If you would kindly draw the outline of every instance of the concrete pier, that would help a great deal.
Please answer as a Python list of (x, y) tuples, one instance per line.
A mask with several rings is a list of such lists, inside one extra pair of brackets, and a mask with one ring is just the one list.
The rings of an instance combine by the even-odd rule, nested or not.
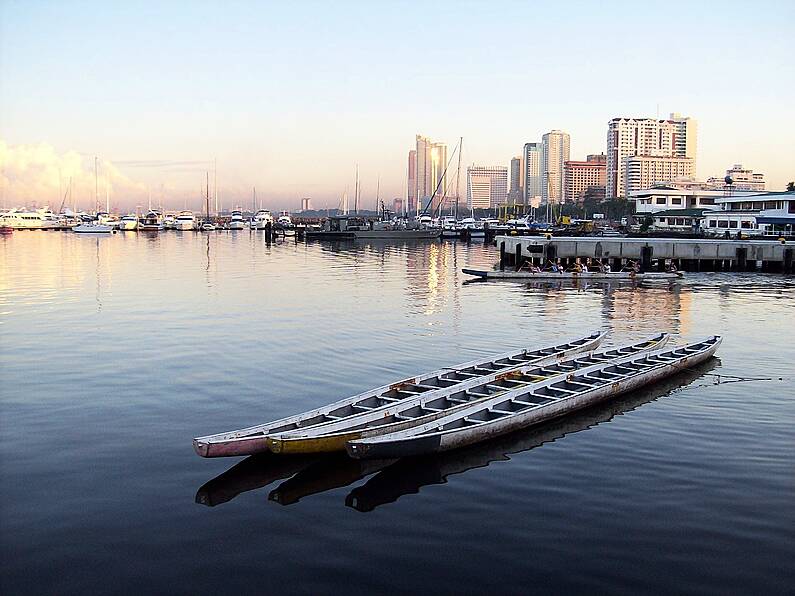
[(500, 251), (500, 268), (504, 269), (507, 264), (516, 267), (527, 261), (542, 265), (549, 261), (559, 259), (566, 265), (574, 263), (576, 259), (598, 259), (609, 263), (615, 271), (629, 260), (638, 261), (642, 269), (648, 271), (665, 268), (666, 263), (672, 262), (678, 269), (686, 271), (756, 271), (792, 273), (795, 259), (795, 243), (767, 240), (675, 239), (645, 238), (609, 238), (553, 237), (549, 239), (536, 237), (497, 236), (495, 242)]

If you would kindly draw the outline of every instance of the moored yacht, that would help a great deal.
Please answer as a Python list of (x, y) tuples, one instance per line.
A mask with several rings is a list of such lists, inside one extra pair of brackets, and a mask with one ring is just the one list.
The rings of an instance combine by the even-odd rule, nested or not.
[(272, 214), (269, 210), (265, 210), (261, 209), (255, 213), (250, 222), (250, 226), (252, 229), (256, 229), (260, 230), (265, 229), (267, 224), (270, 223), (272, 227), (274, 222)]
[(123, 231), (135, 231), (138, 227), (138, 217), (134, 214), (129, 214), (122, 217), (119, 224), (119, 229)]
[(176, 225), (176, 219), (174, 214), (166, 214), (163, 218), (163, 229), (168, 230), (175, 229)]
[(296, 233), (295, 228), (290, 215), (288, 211), (282, 211), (279, 216), (276, 223), (276, 227), (286, 236), (294, 236)]
[(193, 212), (185, 210), (187, 211), (181, 211), (177, 216), (175, 222), (175, 229), (182, 231), (192, 231), (196, 229), (196, 220)]
[(150, 210), (142, 219), (139, 226), (141, 230), (148, 231), (159, 231), (164, 229), (163, 221), (161, 215), (156, 211)]
[(245, 222), (243, 216), (242, 211), (236, 210), (232, 212), (230, 221), (229, 225), (229, 229), (234, 230), (240, 230), (245, 228)]

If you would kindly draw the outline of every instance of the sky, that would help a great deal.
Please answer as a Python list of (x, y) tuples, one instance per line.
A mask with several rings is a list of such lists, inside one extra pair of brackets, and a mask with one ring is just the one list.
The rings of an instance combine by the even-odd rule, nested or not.
[(0, 0), (0, 173), (3, 204), (60, 204), (72, 177), (72, 196), (79, 209), (94, 208), (94, 156), (98, 157), (99, 194), (124, 210), (152, 201), (173, 208), (201, 208), (206, 171), (216, 171), (220, 204), (250, 206), (253, 186), (266, 207), (296, 209), (302, 197), (312, 197), (315, 208), (336, 207), (343, 192), (353, 193), (355, 170), (359, 166), (363, 206), (375, 205), (376, 189), (384, 200), (405, 195), (407, 153), (419, 133), (453, 146), (464, 137), (463, 163), (507, 166), (525, 142), (538, 141), (543, 133), (558, 128), (571, 134), (571, 159), (605, 151), (607, 122), (616, 116), (651, 117), (677, 112), (698, 120), (697, 177), (720, 176), (735, 162), (765, 173), (770, 190), (782, 189), (795, 175), (795, 43), (790, 27), (795, 14), (794, 2), (554, 2), (147, 2), (138, 3)]

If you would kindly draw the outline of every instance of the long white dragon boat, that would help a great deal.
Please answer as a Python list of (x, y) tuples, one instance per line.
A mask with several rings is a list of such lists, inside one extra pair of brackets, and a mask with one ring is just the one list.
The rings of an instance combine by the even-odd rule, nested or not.
[(274, 435), (300, 429), (306, 429), (323, 424), (340, 420), (415, 398), (419, 395), (445, 391), (454, 388), (459, 390), (487, 379), (495, 381), (498, 376), (522, 366), (537, 366), (556, 362), (581, 353), (591, 352), (597, 348), (605, 336), (605, 332), (596, 332), (587, 336), (547, 347), (520, 349), (442, 369), (379, 387), (300, 414), (242, 429), (195, 438), (193, 444), (195, 452), (202, 457), (242, 456), (268, 451), (268, 438)]
[(351, 440), (346, 446), (349, 456), (356, 458), (393, 458), (451, 450), (495, 437), (558, 417), (579, 409), (605, 401), (643, 386), (668, 377), (707, 360), (712, 357), (722, 341), (721, 336), (714, 336), (702, 341), (675, 348), (650, 352), (581, 368), (568, 375), (533, 384), (484, 400), (480, 400), (469, 407), (428, 423), (380, 436)]
[(475, 403), (508, 393), (519, 388), (525, 388), (540, 384), (556, 377), (562, 378), (579, 369), (624, 358), (644, 352), (661, 348), (670, 338), (666, 333), (655, 337), (609, 350), (579, 355), (557, 362), (542, 364), (528, 364), (437, 391), (428, 391), (392, 404), (387, 404), (372, 410), (314, 426), (269, 436), (267, 440), (268, 448), (275, 453), (309, 453), (343, 451), (350, 440), (387, 434), (436, 420), (470, 407)]
[(462, 272), (468, 275), (491, 280), (588, 280), (601, 281), (622, 280), (627, 281), (658, 280), (675, 280), (683, 277), (682, 272), (647, 272), (643, 273), (629, 272), (613, 272), (609, 273), (595, 272), (562, 272), (558, 273), (547, 271), (536, 272), (524, 271), (479, 270), (464, 268)]

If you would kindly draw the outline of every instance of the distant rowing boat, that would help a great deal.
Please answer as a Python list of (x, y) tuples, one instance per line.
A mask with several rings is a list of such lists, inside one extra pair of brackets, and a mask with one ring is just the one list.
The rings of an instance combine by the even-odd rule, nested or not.
[(537, 424), (601, 402), (670, 376), (712, 358), (722, 340), (720, 336), (714, 336), (703, 341), (676, 348), (651, 352), (582, 368), (567, 375), (517, 389), (490, 399), (480, 401), (470, 407), (429, 423), (381, 436), (352, 440), (347, 445), (348, 454), (355, 458), (395, 458), (450, 450), (482, 441)]
[(596, 349), (606, 334), (597, 332), (585, 337), (543, 348), (515, 350), (494, 356), (476, 360), (379, 387), (313, 410), (271, 422), (233, 431), (195, 438), (193, 444), (196, 453), (203, 457), (215, 457), (249, 455), (268, 450), (268, 437), (300, 429), (306, 429), (347, 418), (415, 398), (419, 395), (444, 390), (452, 387), (460, 389), (474, 384), (483, 379), (493, 379), (502, 374), (522, 366), (547, 364)]
[(495, 375), (491, 375), (442, 390), (430, 391), (377, 409), (323, 424), (276, 435), (268, 438), (268, 448), (275, 453), (310, 453), (340, 451), (344, 450), (348, 441), (386, 434), (430, 422), (471, 406), (476, 403), (510, 392), (520, 387), (527, 387), (544, 382), (555, 377), (562, 377), (579, 369), (623, 358), (643, 352), (661, 348), (668, 340), (668, 334), (661, 334), (655, 337), (632, 344), (596, 353), (575, 355), (568, 359), (541, 365), (529, 364)]
[(590, 280), (674, 280), (683, 277), (682, 272), (649, 272), (645, 273), (625, 272), (604, 273), (598, 272), (589, 272), (585, 273), (569, 272), (557, 273), (546, 271), (535, 273), (528, 271), (498, 271), (469, 269), (464, 268), (462, 273), (486, 279), (511, 280), (527, 280), (531, 279), (542, 280), (558, 280), (563, 279)]

